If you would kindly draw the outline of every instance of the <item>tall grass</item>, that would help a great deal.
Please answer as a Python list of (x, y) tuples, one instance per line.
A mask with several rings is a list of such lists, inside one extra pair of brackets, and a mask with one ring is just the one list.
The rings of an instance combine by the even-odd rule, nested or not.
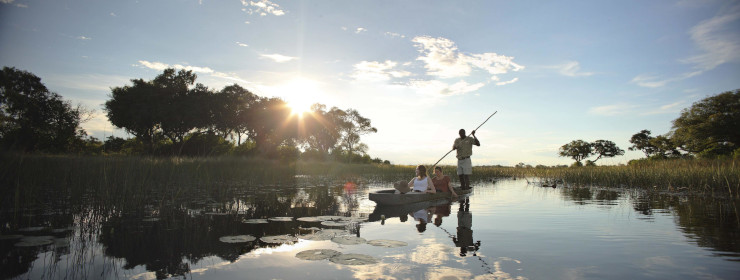
[(609, 187), (622, 187), (641, 188), (675, 192), (680, 191), (726, 196), (740, 198), (740, 161), (736, 159), (679, 159), (675, 160), (642, 161), (632, 165), (610, 166), (541, 168), (480, 167), (475, 167), (474, 176), (480, 179), (491, 177), (536, 177), (555, 180), (560, 179), (571, 185), (597, 185)]

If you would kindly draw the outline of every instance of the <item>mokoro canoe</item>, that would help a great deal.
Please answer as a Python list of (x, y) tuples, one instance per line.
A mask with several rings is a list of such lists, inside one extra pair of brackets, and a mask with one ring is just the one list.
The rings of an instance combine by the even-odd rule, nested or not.
[[(439, 192), (432, 194), (427, 193), (421, 194), (410, 193), (402, 194), (397, 194), (395, 189), (391, 189), (389, 190), (381, 190), (369, 193), (369, 199), (375, 202), (379, 205), (402, 205), (447, 198), (451, 197), (451, 193)], [(472, 189), (464, 190), (457, 187), (454, 187), (455, 192), (460, 196), (470, 193)]]

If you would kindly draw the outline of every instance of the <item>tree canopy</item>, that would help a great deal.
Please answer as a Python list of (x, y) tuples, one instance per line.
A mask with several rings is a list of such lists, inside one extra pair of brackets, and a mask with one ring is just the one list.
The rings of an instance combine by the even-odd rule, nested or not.
[(80, 127), (83, 111), (81, 107), (74, 107), (67, 101), (63, 100), (59, 94), (49, 91), (42, 82), (40, 78), (29, 72), (10, 67), (4, 67), (0, 76), (0, 142), (5, 149), (18, 150), (28, 152), (34, 151), (55, 152), (66, 152), (73, 148), (76, 139), (86, 134)]
[(736, 149), (740, 148), (740, 89), (704, 98), (695, 103), (689, 108), (683, 110), (678, 118), (674, 120), (670, 137), (676, 146), (689, 153), (708, 156), (715, 155), (730, 154)]

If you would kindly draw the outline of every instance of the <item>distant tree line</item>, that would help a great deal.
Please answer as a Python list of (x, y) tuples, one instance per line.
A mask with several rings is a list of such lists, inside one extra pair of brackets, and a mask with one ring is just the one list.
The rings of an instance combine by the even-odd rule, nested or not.
[(324, 160), (328, 159), (359, 163), (389, 163), (378, 158), (372, 159), (367, 153), (368, 146), (360, 141), (361, 136), (377, 132), (371, 121), (353, 109), (344, 110), (334, 107), (329, 109), (323, 104), (313, 104), (311, 112), (301, 115), (294, 115), (283, 99), (258, 96), (236, 84), (215, 91), (195, 81), (197, 77), (192, 71), (166, 69), (152, 80), (132, 79), (131, 84), (112, 88), (110, 98), (104, 105), (105, 113), (112, 124), (135, 136), (129, 139), (111, 136), (102, 141), (88, 135), (79, 127), (87, 112), (80, 107), (74, 107), (55, 93), (49, 92), (36, 76), (28, 72), (4, 67), (0, 88), (0, 143), (4, 149), (28, 152), (69, 153), (87, 153), (200, 156), (232, 154), (289, 160), (299, 159)]
[[(677, 158), (710, 158), (727, 157), (740, 158), (740, 88), (705, 98), (695, 103), (689, 108), (684, 109), (679, 117), (673, 121), (671, 131), (664, 135), (652, 136), (650, 130), (643, 130), (633, 135), (629, 141), (632, 145), (628, 150), (639, 150), (645, 153), (646, 159), (651, 160)], [(603, 140), (598, 140), (592, 143), (581, 140), (575, 140), (560, 147), (559, 156), (570, 157), (576, 161), (575, 165), (582, 165), (581, 161), (593, 155), (599, 155), (594, 161), (587, 161), (587, 165), (593, 165), (595, 161), (603, 157), (612, 157), (625, 154), (624, 152), (611, 141)]]

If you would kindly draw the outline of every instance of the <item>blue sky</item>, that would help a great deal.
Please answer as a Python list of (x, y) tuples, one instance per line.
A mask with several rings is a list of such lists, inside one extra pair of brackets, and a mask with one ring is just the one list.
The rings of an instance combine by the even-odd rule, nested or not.
[[(450, 149), (460, 127), (471, 131), (495, 110), (499, 112), (476, 133), (483, 145), (474, 148), (474, 165), (570, 164), (573, 160), (556, 155), (559, 147), (573, 140), (611, 140), (627, 151), (630, 136), (646, 128), (655, 135), (666, 134), (681, 110), (704, 97), (740, 88), (740, 1), (414, 1), (185, 1), (42, 1), (0, 0), (0, 64), (29, 71), (41, 77), (46, 86), (69, 100), (96, 110), (95, 118), (83, 124), (87, 132), (99, 138), (111, 134), (126, 136), (107, 122), (101, 105), (107, 100), (111, 87), (127, 85), (134, 78), (152, 79), (166, 67), (184, 68), (198, 73), (198, 82), (217, 90), (235, 82), (261, 96), (277, 96), (294, 103), (316, 102), (345, 109), (353, 108), (372, 120), (379, 133), (362, 137), (371, 155), (400, 164), (434, 163)], [(624, 156), (599, 160), (599, 164), (619, 164), (644, 155), (629, 151)], [(454, 155), (449, 155), (442, 163), (454, 164)]]

